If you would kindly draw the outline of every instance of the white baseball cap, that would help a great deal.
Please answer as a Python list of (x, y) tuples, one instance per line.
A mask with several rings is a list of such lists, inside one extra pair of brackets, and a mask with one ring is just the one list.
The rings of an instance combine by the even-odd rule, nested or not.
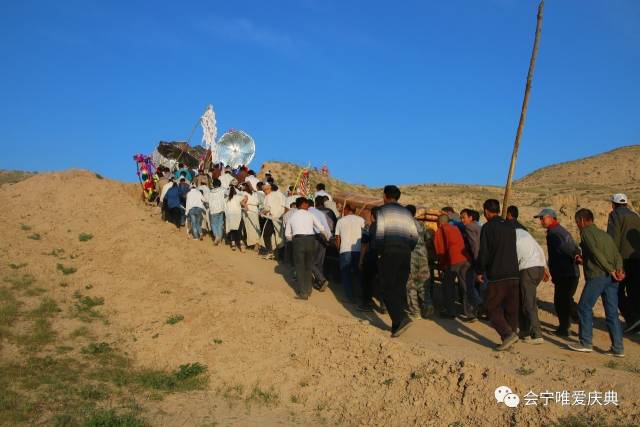
[(618, 204), (626, 204), (628, 203), (628, 199), (626, 195), (622, 193), (618, 193), (611, 196), (611, 202)]

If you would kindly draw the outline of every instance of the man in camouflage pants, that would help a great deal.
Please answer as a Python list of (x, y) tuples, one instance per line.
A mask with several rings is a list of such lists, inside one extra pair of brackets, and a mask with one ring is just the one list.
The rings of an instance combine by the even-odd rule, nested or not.
[[(411, 255), (411, 268), (409, 278), (407, 282), (407, 314), (413, 319), (421, 317), (427, 318), (434, 311), (430, 293), (427, 284), (430, 278), (430, 273), (426, 243), (429, 238), (426, 228), (418, 221), (414, 219), (418, 235), (418, 241)], [(412, 205), (405, 206), (415, 218), (416, 211), (416, 207)]]

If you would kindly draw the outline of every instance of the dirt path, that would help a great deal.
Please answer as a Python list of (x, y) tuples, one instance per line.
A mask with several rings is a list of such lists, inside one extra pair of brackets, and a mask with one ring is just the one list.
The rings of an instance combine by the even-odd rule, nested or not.
[[(50, 287), (56, 298), (68, 301), (74, 292), (91, 284), (88, 295), (105, 297), (113, 343), (127, 351), (143, 367), (174, 367), (182, 363), (199, 362), (208, 365), (212, 389), (187, 395), (174, 395), (160, 402), (144, 403), (153, 425), (316, 425), (427, 425), (548, 424), (550, 420), (578, 414), (628, 422), (640, 419), (638, 408), (640, 353), (637, 342), (625, 339), (626, 358), (604, 367), (613, 360), (601, 354), (579, 355), (565, 349), (565, 343), (551, 337), (542, 346), (517, 345), (512, 352), (496, 353), (491, 349), (498, 336), (486, 323), (463, 324), (452, 320), (421, 320), (399, 339), (389, 339), (387, 316), (365, 315), (338, 301), (339, 292), (314, 293), (309, 301), (294, 300), (292, 291), (276, 262), (261, 260), (254, 253), (239, 254), (213, 244), (188, 240), (185, 233), (159, 221), (157, 211), (137, 203), (135, 187), (98, 179), (91, 173), (74, 171), (65, 173), (40, 175), (0, 190), (0, 201), (12, 209), (1, 211), (0, 252), (7, 260), (25, 262), (38, 274), (52, 276)], [(565, 407), (555, 403), (511, 409), (496, 403), (493, 395), (495, 388), (506, 384), (522, 398), (529, 391), (617, 391), (620, 406)], [(65, 288), (57, 286), (56, 258), (41, 255), (56, 247), (77, 255), (71, 262), (78, 269)], [(39, 241), (27, 239), (19, 224), (26, 223), (43, 236)], [(608, 335), (601, 329), (595, 329), (595, 346), (608, 349)], [(543, 284), (542, 305), (549, 308), (551, 287)], [(554, 315), (541, 309), (542, 322), (555, 326)], [(78, 242), (77, 235), (83, 231), (95, 235), (90, 242)], [(179, 315), (184, 319), (168, 325), (167, 318)]]

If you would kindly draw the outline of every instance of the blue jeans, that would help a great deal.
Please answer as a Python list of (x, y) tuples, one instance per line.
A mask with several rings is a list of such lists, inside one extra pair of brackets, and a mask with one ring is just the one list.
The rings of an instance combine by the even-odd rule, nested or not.
[(351, 278), (352, 272), (355, 276), (358, 282), (360, 281), (358, 263), (359, 265), (360, 252), (344, 252), (339, 254), (339, 261), (341, 276), (341, 281), (344, 287), (347, 298), (353, 300), (354, 298), (352, 276)]
[(585, 284), (578, 306), (579, 322), (579, 336), (581, 344), (586, 347), (591, 348), (592, 344), (593, 314), (593, 308), (599, 297), (602, 297), (607, 326), (612, 343), (612, 349), (616, 352), (623, 352), (623, 333), (621, 324), (618, 315), (618, 284), (609, 276), (589, 279)]
[(189, 212), (189, 218), (191, 225), (193, 237), (199, 240), (202, 234), (201, 230), (203, 209), (199, 207), (192, 207)]
[(223, 235), (224, 217), (224, 211), (219, 213), (213, 213), (209, 215), (210, 222), (213, 235), (215, 239), (222, 239)]

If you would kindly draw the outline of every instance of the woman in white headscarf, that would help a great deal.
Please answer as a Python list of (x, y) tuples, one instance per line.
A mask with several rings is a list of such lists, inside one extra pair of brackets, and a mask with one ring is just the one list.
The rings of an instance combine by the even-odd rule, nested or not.
[(230, 236), (232, 250), (236, 251), (236, 248), (243, 252), (241, 229), (242, 219), (242, 206), (246, 204), (247, 196), (242, 193), (237, 191), (235, 186), (231, 185), (229, 189), (229, 194), (225, 206), (225, 225), (226, 233)]
[(257, 193), (253, 191), (250, 184), (246, 183), (243, 188), (246, 199), (245, 209), (243, 212), (243, 220), (246, 233), (246, 243), (248, 247), (251, 247), (259, 244), (260, 240), (259, 202), (259, 199)]

